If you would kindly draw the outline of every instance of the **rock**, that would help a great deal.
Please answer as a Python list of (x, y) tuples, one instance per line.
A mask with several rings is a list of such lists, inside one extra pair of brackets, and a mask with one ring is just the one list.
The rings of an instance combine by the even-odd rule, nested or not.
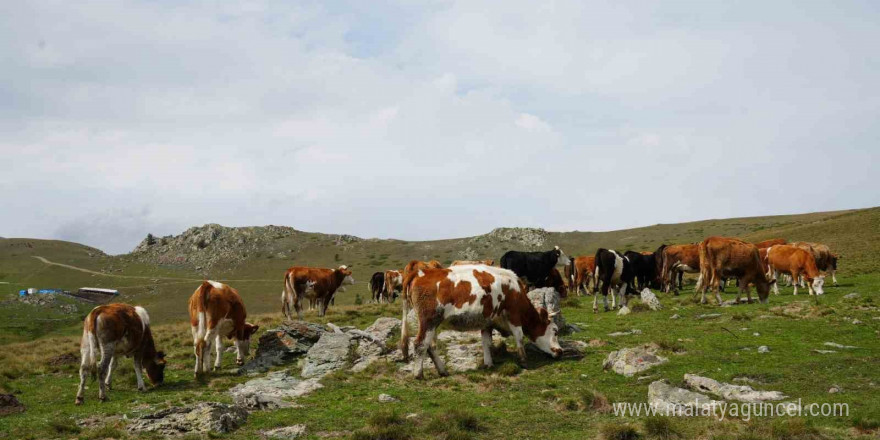
[(647, 344), (643, 346), (622, 349), (609, 353), (603, 364), (604, 369), (610, 369), (619, 374), (629, 377), (635, 374), (646, 370), (656, 365), (663, 364), (669, 360), (663, 357), (657, 356), (656, 351), (660, 348), (655, 344)]
[(759, 337), (760, 335), (760, 333), (756, 332), (752, 334), (754, 335), (752, 336)]
[(836, 348), (843, 349), (850, 349), (859, 348), (855, 346), (843, 345), (838, 343), (830, 342), (825, 342), (823, 345)]
[(261, 434), (265, 437), (269, 439), (287, 440), (294, 439), (304, 436), (306, 431), (306, 425), (302, 424), (301, 424), (261, 431)]
[(620, 308), (617, 314), (619, 316), (627, 315), (631, 313), (631, 310), (627, 307), (629, 306), (624, 306)]
[(406, 415), (405, 418), (409, 420), (415, 419), (419, 417), (419, 414), (417, 413), (410, 413)]
[(651, 310), (657, 311), (662, 309), (662, 305), (656, 295), (650, 290), (650, 289), (646, 288), (642, 290), (640, 294), (642, 303), (646, 304)]
[(705, 411), (715, 411), (723, 402), (717, 401), (712, 399), (707, 395), (671, 386), (664, 381), (655, 381), (650, 384), (648, 390), (648, 404), (652, 406), (658, 414), (665, 415), (686, 416), (701, 415)]
[(857, 325), (862, 324), (862, 321), (857, 319), (853, 319), (852, 324)]
[(229, 390), (236, 403), (251, 409), (273, 409), (291, 406), (286, 400), (302, 396), (322, 387), (316, 378), (303, 380), (292, 376), (286, 371), (271, 372), (263, 378), (254, 379), (242, 384), (237, 385)]
[(271, 367), (286, 364), (307, 353), (310, 348), (317, 342), (322, 334), (326, 332), (325, 328), (318, 324), (303, 322), (286, 323), (278, 328), (268, 330), (259, 337), (259, 344), (253, 359), (249, 361), (239, 369), (239, 374), (267, 371)]
[(814, 349), (813, 352), (821, 354), (826, 354), (837, 353), (837, 351), (833, 350), (826, 350)]
[[(575, 340), (560, 340), (560, 345), (562, 348), (563, 352), (559, 359), (579, 359), (584, 357), (584, 353), (590, 345), (586, 342)], [(527, 350), (541, 356), (549, 356), (544, 352), (542, 351), (534, 344), (530, 342), (525, 345)]]
[(128, 426), (128, 431), (132, 433), (152, 432), (167, 436), (194, 433), (227, 433), (233, 431), (246, 422), (248, 413), (244, 407), (213, 402), (201, 402), (191, 406), (168, 408), (161, 411), (134, 419)]
[[(446, 366), (452, 372), (462, 372), (475, 370), (479, 368), (483, 361), (482, 346), (481, 342), (466, 344), (450, 344), (447, 348), (447, 361)], [(432, 364), (429, 356), (426, 356), (426, 362)]]
[(382, 403), (388, 403), (397, 402), (400, 400), (390, 395), (386, 394), (383, 393), (378, 396), (378, 401)]
[(541, 307), (547, 310), (548, 313), (552, 315), (555, 314), (552, 319), (557, 325), (560, 331), (566, 327), (566, 323), (561, 313), (560, 296), (556, 289), (549, 287), (544, 288), (539, 288), (529, 291), (527, 295), (528, 297), (536, 308)]
[(681, 318), (679, 317), (681, 316), (677, 314), (673, 314), (675, 315), (672, 315), (669, 319), (673, 320)]
[(756, 391), (752, 387), (744, 385), (734, 385), (726, 383), (721, 383), (710, 378), (688, 374), (684, 374), (684, 381), (688, 386), (696, 391), (711, 393), (721, 397), (726, 400), (734, 400), (742, 402), (752, 403), (781, 400), (787, 396), (777, 391)]
[(713, 319), (722, 316), (720, 313), (710, 313), (708, 314), (702, 314), (696, 317), (696, 319), (700, 320), (705, 319)]
[(859, 297), (860, 295), (857, 293), (854, 292), (843, 296), (844, 299), (855, 299)]
[(642, 334), (642, 331), (638, 329), (632, 329), (628, 331), (626, 331), (609, 333), (608, 336), (614, 337), (630, 335), (635, 335)]
[(18, 400), (14, 394), (0, 394), (0, 416), (16, 413), (22, 412), (26, 411), (24, 405)]
[(759, 346), (757, 350), (759, 354), (760, 353), (766, 353), (770, 352), (770, 350), (768, 346)]
[(592, 340), (588, 341), (588, 346), (593, 348), (597, 347), (601, 347), (607, 345), (607, 342), (603, 341), (599, 339), (590, 339)]
[(323, 333), (320, 338), (309, 350), (306, 355), (306, 359), (301, 374), (303, 378), (319, 377), (341, 368), (348, 362), (350, 352), (352, 345), (352, 338), (348, 334), (342, 333)]
[(380, 317), (371, 325), (365, 329), (365, 332), (369, 333), (381, 340), (385, 341), (395, 334), (400, 332), (401, 328), (401, 320), (396, 318), (388, 317)]
[(832, 394), (839, 393), (842, 391), (841, 387), (837, 385), (832, 385), (827, 392)]

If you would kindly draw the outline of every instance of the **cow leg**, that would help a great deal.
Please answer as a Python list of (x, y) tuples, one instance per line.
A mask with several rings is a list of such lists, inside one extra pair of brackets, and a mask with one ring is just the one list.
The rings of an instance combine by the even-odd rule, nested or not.
[(424, 379), (423, 366), (424, 358), (428, 348), (430, 346), (431, 340), (427, 338), (429, 332), (426, 328), (428, 324), (424, 323), (420, 320), (419, 330), (415, 342), (416, 358), (414, 372), (415, 379)]
[(201, 356), (202, 365), (201, 370), (203, 372), (209, 371), (210, 363), (210, 358), (212, 350), (214, 345), (213, 342), (217, 339), (218, 335), (218, 328), (215, 326), (207, 331), (202, 341), (203, 341)]
[(627, 307), (628, 303), (628, 300), (626, 295), (628, 284), (629, 283), (623, 283), (618, 292), (619, 298), (619, 303), (621, 308), (626, 307)]
[(523, 332), (521, 327), (511, 325), (510, 328), (516, 344), (518, 356), (521, 363), (525, 365), (526, 359), (526, 354), (523, 343)]
[(134, 368), (136, 376), (138, 391), (142, 392), (146, 392), (146, 386), (143, 377), (143, 363), (141, 357), (137, 355), (133, 357)]
[(683, 271), (679, 271), (678, 274), (678, 289), (681, 290), (683, 289), (683, 276), (684, 272)]
[(105, 381), (106, 386), (108, 390), (112, 389), (111, 383), (112, 377), (113, 372), (114, 372), (117, 365), (117, 358), (115, 355), (112, 359), (111, 357), (110, 363)]
[(837, 286), (838, 284), (837, 280), (836, 279), (836, 269), (831, 269), (832, 281), (834, 286)]
[(440, 356), (436, 353), (435, 343), (436, 331), (431, 329), (426, 336), (427, 352), (430, 356), (433, 362), (438, 373), (442, 378), (449, 375), (446, 369), (445, 363)]
[(107, 392), (105, 380), (112, 360), (115, 353), (115, 343), (109, 343), (111, 344), (101, 345), (101, 353), (102, 355), (100, 364), (98, 366), (99, 397), (101, 401), (107, 401)]
[(198, 334), (198, 327), (193, 326), (191, 328), (193, 336), (194, 342), (195, 367), (194, 374), (197, 378), (201, 371), (201, 367), (202, 363), (201, 358), (204, 347)]
[[(594, 313), (597, 313), (598, 311), (598, 307), (597, 303), (598, 299), (598, 293), (597, 291), (594, 295), (593, 309)], [(606, 302), (606, 306), (607, 308), (607, 304)]]
[(798, 272), (792, 270), (791, 275), (793, 280), (795, 280), (793, 283), (793, 295), (797, 295), (799, 280), (799, 276)]
[(223, 350), (223, 344), (221, 335), (218, 333), (215, 340), (214, 349), (216, 357), (213, 369), (216, 371), (220, 369), (221, 365), (221, 358)]
[(79, 372), (80, 372), (80, 382), (75, 401), (75, 405), (81, 405), (84, 400), (84, 393), (86, 382), (90, 373), (93, 371), (94, 360), (92, 359), (93, 353), (89, 342), (85, 339), (92, 336), (88, 334), (84, 334), (81, 346), (81, 364)]
[(492, 328), (481, 330), (483, 353), (484, 361), (484, 365), (487, 369), (493, 367), (493, 362), (491, 357), (492, 335)]

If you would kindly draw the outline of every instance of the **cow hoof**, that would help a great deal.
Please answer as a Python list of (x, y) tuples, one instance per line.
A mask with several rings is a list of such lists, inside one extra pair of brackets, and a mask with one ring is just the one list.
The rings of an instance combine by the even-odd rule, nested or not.
[(450, 374), (446, 371), (443, 371), (438, 373), (440, 377), (448, 377), (449, 375)]
[(417, 380), (424, 380), (424, 374), (420, 373), (418, 374), (417, 374), (413, 377)]
[(75, 405), (82, 405), (84, 403), (84, 399), (81, 397), (77, 397), (75, 400)]
[(108, 398), (105, 396), (99, 396), (99, 400), (102, 402), (107, 402)]

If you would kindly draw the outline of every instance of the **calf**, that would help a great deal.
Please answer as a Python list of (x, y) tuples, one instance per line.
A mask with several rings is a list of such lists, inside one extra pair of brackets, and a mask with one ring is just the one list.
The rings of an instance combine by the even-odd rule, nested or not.
[(750, 304), (751, 303), (750, 284), (754, 284), (758, 293), (760, 301), (766, 304), (771, 285), (775, 283), (776, 279), (768, 279), (766, 274), (763, 270), (758, 248), (754, 245), (735, 238), (715, 237), (709, 237), (699, 244), (701, 276), (703, 282), (702, 295), (701, 303), (706, 304), (706, 290), (710, 288), (714, 292), (718, 306), (722, 305), (722, 301), (719, 291), (721, 277), (736, 277), (738, 281), (739, 291), (737, 298), (738, 303), (742, 293), (746, 293)]
[(343, 265), (336, 269), (332, 269), (305, 267), (291, 267), (285, 272), (284, 282), (285, 296), (282, 302), (282, 311), (287, 319), (292, 319), (289, 307), (292, 303), (299, 319), (302, 320), (302, 307), (300, 303), (304, 298), (317, 303), (319, 316), (324, 316), (329, 305), (334, 298), (336, 291), (346, 284), (355, 284), (350, 267)]
[[(699, 244), (684, 244), (682, 245), (675, 245), (661, 246), (661, 282), (664, 286), (664, 290), (668, 293), (671, 287), (676, 295), (682, 287), (682, 281), (683, 273), (700, 273), (700, 263)], [(698, 280), (697, 286), (698, 290), (702, 280)], [(675, 285), (676, 275), (678, 279), (678, 285)]]
[(624, 307), (627, 303), (626, 294), (639, 294), (633, 288), (634, 272), (628, 258), (622, 256), (614, 250), (601, 248), (597, 250), (595, 257), (596, 266), (595, 271), (594, 300), (593, 307), (594, 312), (598, 312), (597, 300), (600, 290), (603, 297), (604, 310), (608, 311), (607, 295), (610, 289), (616, 290), (620, 298), (618, 303), (615, 296), (615, 292), (612, 290), (612, 308)]
[(657, 277), (655, 256), (652, 252), (645, 253), (641, 253), (633, 251), (627, 251), (624, 255), (630, 261), (639, 290), (650, 287)]
[[(766, 251), (767, 257), (768, 272), (772, 272), (774, 279), (780, 273), (785, 273), (790, 275), (793, 280), (797, 280), (803, 274), (809, 288), (809, 294), (823, 295), (824, 276), (821, 275), (814, 259), (811, 253), (803, 249), (789, 245), (776, 245), (771, 247)], [(798, 286), (795, 282), (793, 295), (797, 295)], [(777, 285), (774, 285), (774, 293), (778, 294), (779, 290)]]
[(196, 360), (195, 365), (195, 376), (208, 372), (211, 350), (215, 352), (214, 370), (220, 369), (223, 350), (223, 338), (232, 339), (236, 350), (236, 365), (242, 365), (249, 352), (249, 347), (251, 336), (258, 331), (259, 327), (246, 322), (247, 311), (237, 290), (229, 286), (218, 282), (207, 280), (198, 287), (190, 298), (189, 303), (189, 312)]
[(398, 294), (402, 289), (402, 285), (403, 277), (400, 271), (394, 270), (386, 270), (384, 273), (385, 281), (384, 283), (386, 300), (393, 302), (397, 298)]
[(557, 245), (553, 250), (542, 252), (532, 252), (510, 251), (506, 252), (500, 259), (500, 266), (505, 269), (511, 270), (520, 278), (532, 285), (536, 285), (542, 282), (550, 275), (550, 271), (556, 266), (563, 266), (569, 262), (563, 251)]
[(385, 290), (385, 276), (384, 272), (376, 272), (372, 275), (368, 285), (368, 287), (371, 293), (371, 300), (377, 303), (382, 302), (382, 297)]
[(493, 365), (490, 351), (492, 343), (492, 329), (498, 330), (503, 334), (513, 334), (520, 359), (525, 362), (525, 352), (522, 341), (524, 333), (542, 350), (555, 358), (561, 355), (562, 351), (557, 338), (558, 329), (545, 309), (536, 309), (526, 295), (524, 285), (512, 271), (484, 265), (474, 266), (467, 265), (451, 267), (447, 269), (425, 269), (408, 275), (404, 281), (412, 302), (404, 300), (401, 331), (401, 348), (406, 359), (408, 352), (408, 306), (412, 306), (418, 319), (419, 327), (415, 343), (418, 358), (414, 370), (415, 378), (422, 378), (424, 356), (426, 352), (431, 356), (438, 373), (442, 376), (447, 375), (444, 363), (433, 347), (437, 327), (444, 322), (457, 330), (482, 330), (484, 366), (489, 367)]
[(590, 286), (596, 284), (593, 276), (595, 269), (595, 256), (581, 256), (569, 259), (569, 264), (565, 266), (564, 271), (569, 284), (569, 289), (573, 289), (576, 295), (580, 296), (581, 288), (585, 293), (589, 293)]
[[(151, 331), (149, 317), (145, 309), (117, 303), (95, 307), (85, 318), (81, 347), (80, 383), (74, 404), (83, 404), (86, 379), (97, 370), (97, 378), (99, 386), (99, 399), (103, 401), (107, 400), (107, 392), (111, 386), (111, 377), (119, 356), (132, 357), (139, 392), (146, 390), (141, 370), (146, 370), (150, 382), (156, 386), (164, 381), (165, 356), (163, 352), (157, 351)], [(101, 355), (100, 364), (97, 364), (98, 351)]]
[(450, 266), (469, 265), (482, 265), (493, 266), (495, 262), (493, 259), (486, 259), (484, 260), (457, 260), (452, 262)]

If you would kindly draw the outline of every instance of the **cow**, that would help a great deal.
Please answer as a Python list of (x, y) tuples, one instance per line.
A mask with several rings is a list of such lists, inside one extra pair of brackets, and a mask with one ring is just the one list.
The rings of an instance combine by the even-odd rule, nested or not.
[(214, 370), (220, 369), (223, 350), (223, 337), (233, 340), (236, 351), (236, 365), (242, 365), (249, 352), (251, 336), (258, 331), (259, 326), (246, 322), (247, 312), (244, 304), (236, 289), (222, 283), (206, 280), (193, 292), (188, 306), (196, 360), (195, 365), (195, 376), (199, 377), (202, 373), (208, 373), (211, 350), (215, 352)]
[(492, 259), (486, 259), (484, 260), (457, 260), (452, 262), (450, 266), (467, 265), (483, 265), (494, 266), (496, 260)]
[[(99, 386), (99, 400), (107, 401), (107, 392), (111, 387), (111, 377), (120, 356), (132, 357), (139, 392), (147, 390), (142, 376), (144, 369), (152, 385), (159, 385), (164, 381), (165, 357), (163, 352), (157, 351), (150, 327), (150, 320), (146, 310), (141, 307), (118, 303), (97, 306), (85, 317), (81, 347), (80, 383), (75, 401), (75, 405), (81, 405), (84, 401), (85, 384), (88, 376), (97, 370), (97, 378)], [(99, 351), (101, 355), (100, 365), (97, 358)]]
[[(624, 307), (627, 303), (626, 294), (639, 294), (633, 288), (634, 274), (632, 266), (628, 259), (613, 250), (599, 248), (596, 253), (595, 258), (596, 265), (595, 272), (594, 296), (593, 311), (598, 312), (597, 302), (600, 291), (603, 297), (604, 310), (608, 311), (607, 295), (612, 289), (612, 308)], [(615, 293), (620, 296), (618, 304)]]
[(831, 274), (833, 285), (837, 285), (836, 275), (837, 265), (839, 255), (832, 253), (829, 247), (826, 245), (818, 243), (802, 242), (796, 242), (791, 244), (808, 251), (813, 255), (817, 267), (820, 271)]
[(436, 260), (432, 260), (427, 262), (418, 260), (411, 260), (405, 267), (402, 275), (405, 279), (410, 272), (416, 272), (421, 269), (434, 268), (443, 268), (442, 264)]
[[(683, 244), (681, 245), (668, 245), (661, 246), (661, 267), (660, 277), (666, 293), (668, 293), (671, 286), (676, 296), (682, 287), (682, 277), (684, 272), (691, 273), (700, 273), (699, 244)], [(699, 279), (696, 287), (699, 289), (701, 282)], [(675, 284), (676, 276), (678, 277), (678, 285)]]
[(384, 273), (385, 296), (387, 301), (392, 302), (397, 298), (398, 292), (402, 290), (403, 277), (400, 271), (396, 270), (386, 270)]
[(371, 301), (378, 303), (382, 302), (382, 297), (385, 290), (385, 276), (384, 272), (374, 272), (368, 284), (368, 287), (371, 294)]
[(714, 292), (718, 306), (723, 305), (719, 290), (721, 277), (737, 277), (739, 289), (737, 297), (737, 304), (742, 293), (746, 293), (750, 304), (752, 300), (751, 296), (750, 283), (755, 285), (761, 303), (766, 303), (768, 298), (771, 285), (775, 284), (776, 279), (768, 279), (761, 262), (758, 249), (755, 245), (735, 238), (717, 237), (709, 237), (699, 244), (699, 251), (702, 283), (702, 288), (698, 289), (702, 294), (701, 303), (706, 304), (706, 290), (710, 289)]
[(563, 266), (569, 262), (568, 258), (558, 246), (555, 246), (553, 250), (542, 252), (532, 252), (510, 251), (506, 252), (500, 259), (500, 264), (501, 268), (510, 270), (517, 274), (517, 276), (528, 284), (535, 286), (545, 281), (550, 274), (550, 271), (556, 266)]
[(556, 358), (563, 354), (558, 339), (558, 328), (544, 308), (536, 309), (526, 295), (525, 286), (513, 271), (485, 265), (465, 265), (451, 267), (447, 269), (425, 269), (409, 274), (404, 281), (410, 299), (403, 302), (401, 333), (401, 350), (407, 359), (409, 341), (407, 317), (411, 305), (418, 320), (418, 331), (415, 342), (417, 359), (414, 371), (415, 378), (423, 378), (423, 364), (425, 353), (430, 355), (439, 375), (448, 376), (444, 363), (433, 347), (437, 327), (445, 321), (456, 330), (481, 330), (482, 334), (484, 367), (490, 368), (494, 364), (491, 357), (492, 329), (498, 330), (504, 335), (513, 334), (520, 360), (524, 362), (526, 357), (523, 341), (524, 334), (532, 340), (540, 350)]
[(351, 270), (351, 266), (342, 265), (335, 269), (304, 267), (292, 267), (287, 270), (284, 277), (285, 296), (282, 302), (282, 312), (288, 320), (292, 319), (289, 306), (293, 305), (299, 319), (302, 320), (302, 307), (300, 303), (303, 298), (316, 301), (318, 306), (318, 316), (324, 316), (329, 305), (333, 299), (337, 290), (344, 285), (353, 285), (354, 281)]
[[(823, 295), (824, 276), (821, 275), (812, 254), (808, 251), (791, 245), (776, 245), (771, 247), (766, 251), (767, 257), (768, 273), (771, 271), (775, 279), (779, 273), (786, 273), (790, 275), (793, 280), (798, 280), (802, 276), (806, 279), (810, 295)], [(795, 282), (793, 295), (797, 295), (798, 284)], [(779, 290), (777, 285), (774, 285), (774, 293), (778, 294)]]
[(775, 238), (753, 243), (758, 249), (764, 248), (768, 248), (775, 245), (782, 245), (787, 244), (787, 240), (780, 238)]
[(595, 266), (595, 256), (580, 256), (578, 257), (569, 258), (569, 264), (564, 267), (565, 276), (568, 281), (569, 289), (574, 291), (576, 295), (580, 296), (581, 288), (586, 293), (590, 292), (590, 286), (595, 284), (593, 277)]
[(657, 279), (655, 254), (651, 252), (643, 252), (627, 251), (624, 255), (629, 261), (632, 267), (639, 290), (650, 287)]
[(539, 288), (544, 288), (549, 287), (554, 289), (558, 293), (561, 298), (565, 298), (567, 295), (567, 290), (562, 276), (556, 268), (551, 269), (550, 274), (546, 279), (539, 283), (534, 287)]

